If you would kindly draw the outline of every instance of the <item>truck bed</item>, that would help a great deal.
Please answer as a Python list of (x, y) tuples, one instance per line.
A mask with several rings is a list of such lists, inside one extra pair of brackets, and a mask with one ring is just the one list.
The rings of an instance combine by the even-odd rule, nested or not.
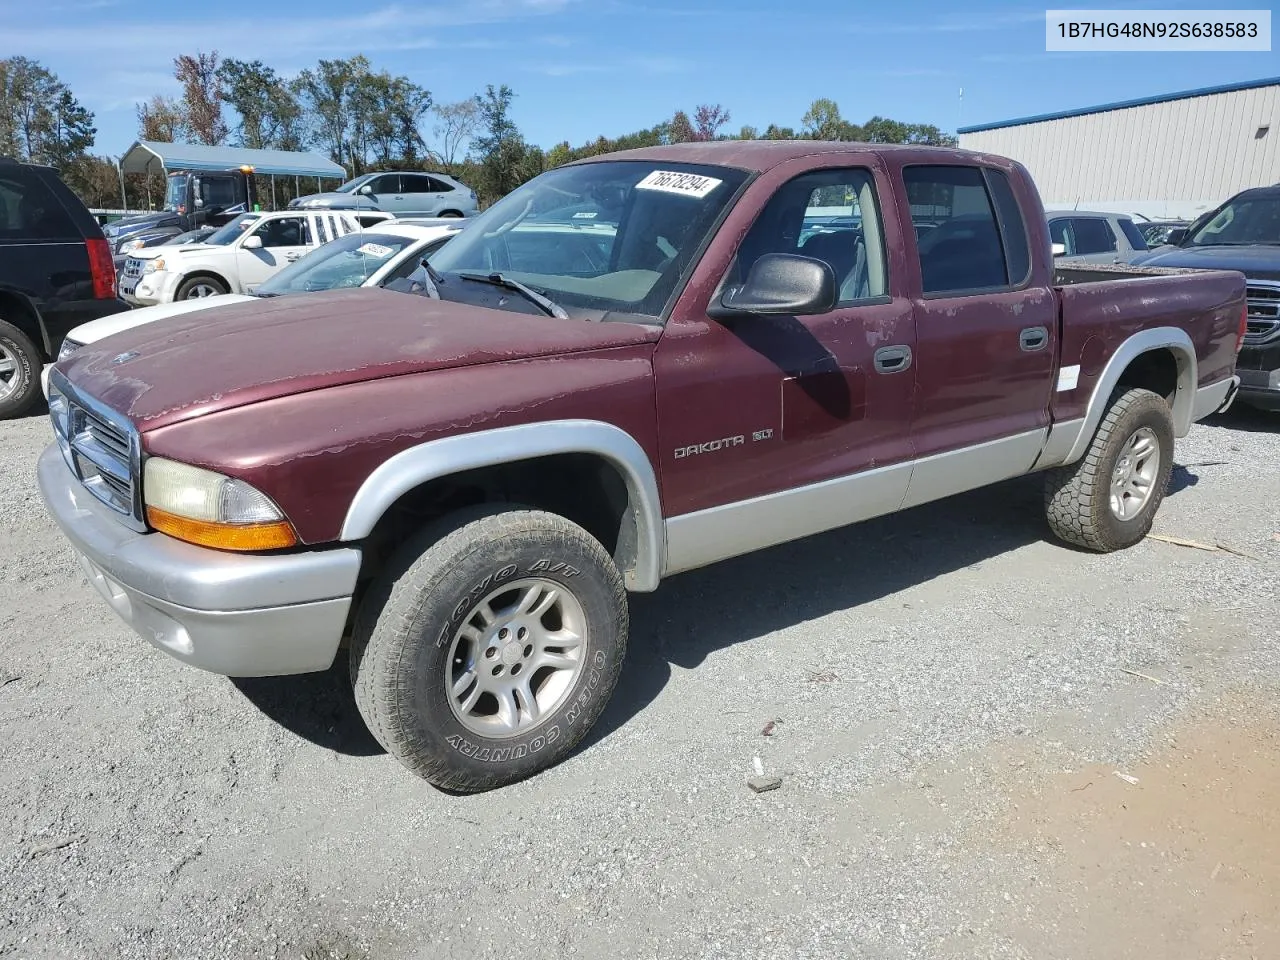
[[(1155, 339), (1148, 348), (1159, 351), (1162, 336), (1172, 342), (1189, 337), (1195, 350), (1194, 388), (1216, 383), (1232, 376), (1245, 298), (1243, 275), (1233, 271), (1151, 267), (1120, 264), (1074, 263), (1068, 261), (1054, 264), (1054, 282), (1060, 305), (1061, 367), (1059, 385), (1051, 404), (1056, 422), (1083, 416), (1106, 358), (1113, 356), (1120, 345), (1139, 332), (1153, 331)], [(1156, 377), (1170, 397), (1182, 373), (1173, 353), (1156, 353), (1148, 363), (1163, 366)]]

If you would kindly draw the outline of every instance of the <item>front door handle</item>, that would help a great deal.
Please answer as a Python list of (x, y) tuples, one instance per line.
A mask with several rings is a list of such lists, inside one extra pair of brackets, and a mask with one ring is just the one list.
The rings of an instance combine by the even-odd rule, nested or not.
[(1028, 352), (1034, 352), (1043, 349), (1049, 342), (1048, 332), (1045, 327), (1040, 326), (1023, 329), (1020, 333), (1019, 337), (1021, 350)]
[(878, 348), (873, 355), (873, 362), (876, 372), (884, 374), (898, 373), (906, 370), (911, 366), (912, 354), (910, 346), (899, 345)]

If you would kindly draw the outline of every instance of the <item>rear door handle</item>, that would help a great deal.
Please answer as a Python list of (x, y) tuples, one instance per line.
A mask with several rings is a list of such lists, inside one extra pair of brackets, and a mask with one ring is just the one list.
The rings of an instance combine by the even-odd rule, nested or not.
[(886, 374), (898, 373), (910, 368), (912, 357), (910, 346), (899, 345), (879, 348), (873, 355), (873, 362), (875, 370), (879, 373)]
[(1034, 352), (1042, 349), (1048, 344), (1048, 332), (1045, 327), (1040, 326), (1023, 329), (1019, 335), (1021, 350), (1028, 352)]

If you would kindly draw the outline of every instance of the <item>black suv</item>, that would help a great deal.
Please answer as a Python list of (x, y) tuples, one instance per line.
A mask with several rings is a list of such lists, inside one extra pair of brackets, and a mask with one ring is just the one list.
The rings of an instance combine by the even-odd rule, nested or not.
[(40, 375), (44, 363), (54, 360), (67, 331), (82, 323), (129, 309), (129, 304), (118, 298), (112, 252), (96, 219), (59, 178), (54, 168), (0, 158), (0, 420), (20, 415), (41, 396)]
[(1167, 244), (1130, 261), (1136, 265), (1167, 267), (1238, 270), (1247, 277), (1247, 329), (1235, 368), (1240, 377), (1239, 401), (1265, 410), (1280, 411), (1280, 185), (1243, 190), (1210, 212), (1201, 215), (1189, 228), (1173, 230)]

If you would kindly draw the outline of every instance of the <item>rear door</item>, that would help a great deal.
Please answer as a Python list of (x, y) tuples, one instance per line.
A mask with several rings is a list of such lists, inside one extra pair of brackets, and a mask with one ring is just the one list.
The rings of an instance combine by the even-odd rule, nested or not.
[(918, 460), (912, 474), (906, 505), (916, 504), (1026, 472), (1039, 454), (1049, 423), (1049, 408), (1057, 351), (1057, 303), (1050, 287), (1032, 285), (1032, 267), (1027, 228), (1007, 174), (998, 169), (967, 165), (914, 165), (903, 168), (903, 205), (909, 203), (909, 215), (938, 224), (915, 243), (913, 287), (917, 362), (912, 434)]
[(404, 198), (404, 208), (401, 215), (417, 214), (422, 215), (433, 215), (441, 209), (440, 197), (436, 182), (430, 177), (424, 174), (401, 174), (402, 194)]

